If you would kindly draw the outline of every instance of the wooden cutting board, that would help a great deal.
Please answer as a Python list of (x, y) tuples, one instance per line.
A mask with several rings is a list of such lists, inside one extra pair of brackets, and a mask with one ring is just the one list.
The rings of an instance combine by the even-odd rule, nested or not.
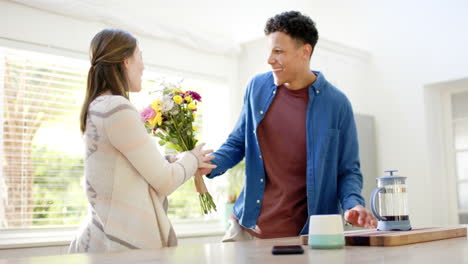
[[(345, 232), (346, 246), (397, 246), (431, 241), (459, 237), (467, 237), (467, 227), (431, 227), (429, 228), (419, 228), (408, 231), (378, 231), (375, 229), (370, 229)], [(301, 238), (301, 243), (304, 245), (308, 245), (308, 236), (304, 234)]]

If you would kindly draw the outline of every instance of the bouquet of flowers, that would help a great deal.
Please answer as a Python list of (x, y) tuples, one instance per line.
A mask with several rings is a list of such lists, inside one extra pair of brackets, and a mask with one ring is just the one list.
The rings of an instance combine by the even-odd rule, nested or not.
[[(196, 128), (193, 123), (196, 118), (197, 103), (201, 102), (201, 97), (196, 91), (184, 91), (177, 86), (166, 84), (162, 92), (162, 98), (155, 99), (152, 103), (141, 111), (141, 115), (149, 134), (160, 138), (159, 144), (180, 152), (192, 150), (196, 146), (197, 140), (195, 137)], [(196, 190), (199, 194), (200, 205), (203, 213), (208, 214), (213, 208), (216, 212), (216, 206), (211, 195), (208, 191), (201, 175), (197, 173), (194, 178)]]

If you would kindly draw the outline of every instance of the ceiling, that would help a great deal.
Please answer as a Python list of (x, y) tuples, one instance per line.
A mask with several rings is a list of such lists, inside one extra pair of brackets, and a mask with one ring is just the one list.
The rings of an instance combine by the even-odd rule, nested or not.
[[(336, 17), (342, 17), (349, 13), (349, 7), (355, 7), (356, 3), (351, 4), (347, 1), (331, 0), (286, 0), (246, 0), (228, 1), (220, 0), (186, 1), (139, 0), (130, 1), (126, 0), (10, 0), (14, 2), (53, 13), (90, 21), (101, 22), (108, 25), (125, 29), (140, 35), (174, 41), (187, 46), (201, 50), (219, 53), (223, 53), (234, 49), (238, 50), (240, 44), (263, 36), (263, 28), (267, 19), (276, 14), (288, 10), (299, 10), (313, 17), (315, 21), (317, 17), (326, 24), (325, 31), (336, 23)], [(346, 32), (352, 31), (351, 23), (348, 19), (348, 28), (343, 24), (345, 34), (340, 33), (339, 37), (346, 36)]]

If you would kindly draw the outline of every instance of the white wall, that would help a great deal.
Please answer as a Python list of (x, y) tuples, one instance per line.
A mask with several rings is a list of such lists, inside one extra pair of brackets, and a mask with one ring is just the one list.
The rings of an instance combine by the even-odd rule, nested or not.
[(437, 174), (431, 168), (441, 166), (441, 161), (431, 161), (429, 155), (436, 150), (433, 146), (433, 138), (428, 137), (429, 133), (426, 129), (426, 112), (424, 96), (424, 86), (428, 84), (461, 78), (468, 75), (468, 35), (463, 32), (468, 26), (466, 15), (468, 11), (468, 1), (402, 1), (398, 0), (386, 3), (370, 3), (369, 30), (371, 37), (370, 50), (373, 57), (373, 64), (369, 73), (371, 87), (369, 98), (370, 109), (377, 119), (377, 138), (379, 150), (379, 170), (398, 168), (403, 176), (408, 176), (411, 219), (414, 225), (437, 225), (450, 223), (446, 216), (453, 213), (447, 209), (454, 206), (447, 203), (448, 189), (438, 184), (441, 177), (446, 182), (449, 176), (446, 172)]
[[(421, 226), (453, 224), (453, 212), (448, 208), (454, 208), (448, 199), (450, 186), (440, 185), (440, 179), (446, 182), (449, 175), (437, 173), (430, 168), (442, 166), (429, 157), (429, 153), (437, 150), (432, 147), (431, 140), (426, 129), (425, 85), (468, 76), (468, 35), (464, 31), (468, 26), (468, 1), (406, 1), (398, 0), (389, 2), (377, 1), (368, 1), (362, 10), (346, 7), (350, 11), (356, 10), (355, 16), (360, 16), (359, 21), (353, 21), (351, 16), (335, 16), (333, 21), (325, 14), (318, 15), (324, 20), (316, 20), (321, 38), (311, 63), (312, 69), (324, 70), (326, 77), (346, 93), (352, 102), (355, 112), (373, 115), (376, 119), (378, 160), (378, 170), (382, 176), (384, 170), (398, 169), (401, 175), (408, 177), (411, 221), (415, 227)], [(239, 63), (240, 80), (244, 82), (256, 73), (267, 70), (266, 59), (266, 44), (262, 39), (245, 44)], [(329, 51), (319, 53), (320, 44), (327, 38), (327, 33), (322, 34), (321, 26), (327, 22), (335, 24), (324, 27), (333, 40), (343, 40), (344, 53)], [(357, 51), (346, 46), (365, 47), (370, 56), (362, 56), (354, 57), (349, 54)], [(361, 26), (361, 30), (354, 28), (351, 32), (357, 37), (354, 41), (349, 34), (347, 22), (354, 26)], [(336, 23), (344, 25), (343, 30), (336, 27)], [(330, 41), (325, 41), (323, 49), (330, 45)], [(332, 56), (332, 61), (326, 61)]]

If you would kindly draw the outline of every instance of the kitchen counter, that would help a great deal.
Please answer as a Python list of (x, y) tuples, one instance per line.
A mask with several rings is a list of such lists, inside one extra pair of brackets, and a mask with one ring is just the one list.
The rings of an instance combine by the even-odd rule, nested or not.
[(183, 264), (202, 263), (211, 263), (215, 264), (228, 263), (253, 263), (257, 264), (266, 263), (286, 263), (290, 264), (309, 263), (390, 263), (394, 264), (401, 263), (445, 263), (449, 264), (462, 263), (468, 263), (468, 241), (466, 237), (442, 240), (403, 246), (387, 247), (347, 246), (342, 249), (332, 249), (324, 250), (314, 249), (304, 246), (304, 255), (271, 255), (272, 245), (287, 245), (300, 244), (300, 237), (287, 238), (258, 240), (229, 243), (216, 243), (191, 245), (155, 250), (136, 250), (99, 254), (75, 254), (55, 256), (5, 259), (0, 259), (0, 264), (17, 264), (21, 263), (36, 264), (42, 263), (53, 264), (61, 264), (110, 263), (114, 264), (127, 263), (179, 263)]

